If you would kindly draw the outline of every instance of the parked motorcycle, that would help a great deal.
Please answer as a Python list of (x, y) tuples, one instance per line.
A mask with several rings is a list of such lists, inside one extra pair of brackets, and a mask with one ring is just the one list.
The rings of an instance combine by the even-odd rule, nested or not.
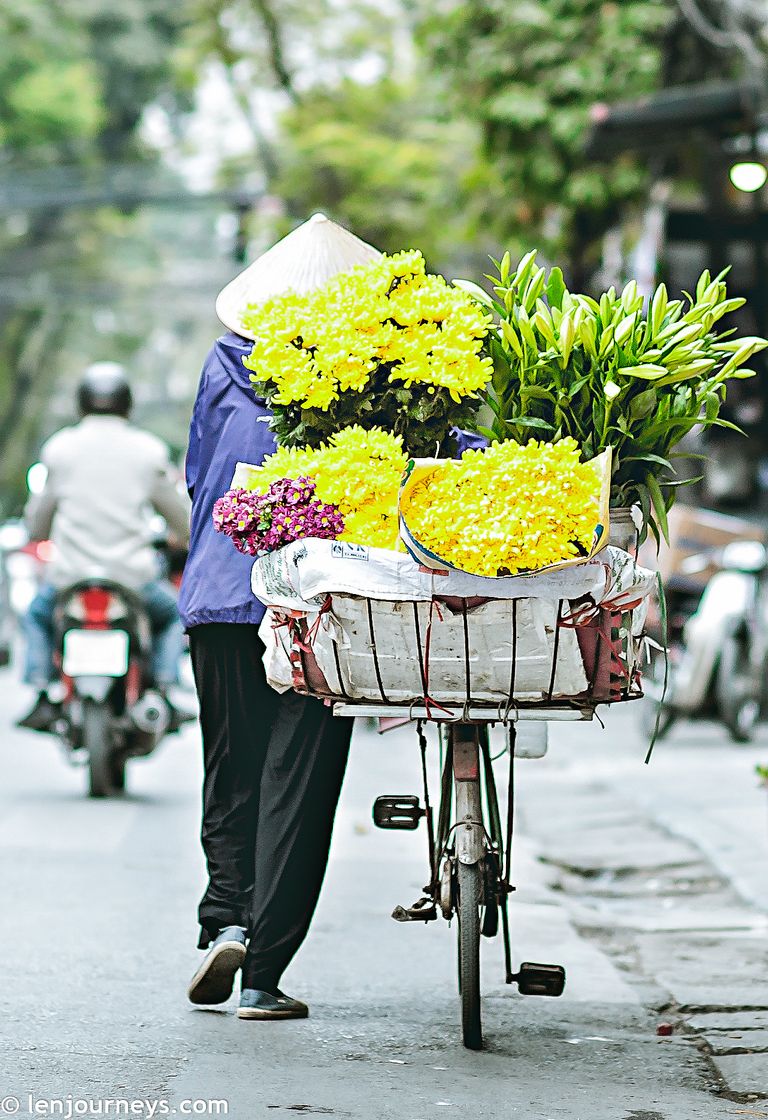
[(60, 591), (54, 615), (60, 675), (58, 694), (55, 686), (48, 692), (61, 703), (61, 715), (54, 728), (71, 752), (83, 752), (87, 759), (90, 796), (105, 797), (124, 789), (127, 760), (151, 754), (169, 728), (172, 712), (163, 695), (151, 687), (151, 627), (140, 598), (120, 585), (107, 580), (89, 580)]
[[(677, 718), (714, 718), (723, 721), (735, 742), (749, 742), (766, 707), (766, 672), (768, 665), (768, 553), (764, 545), (756, 541), (742, 540), (686, 557), (665, 584), (667, 615), (667, 658), (660, 648), (653, 655), (651, 670), (646, 679), (643, 712), (644, 729), (661, 737), (667, 733)], [(700, 573), (715, 569), (701, 590)]]

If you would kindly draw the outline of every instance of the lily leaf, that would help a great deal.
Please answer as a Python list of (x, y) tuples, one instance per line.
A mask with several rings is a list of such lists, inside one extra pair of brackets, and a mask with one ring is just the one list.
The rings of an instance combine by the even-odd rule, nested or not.
[(554, 403), (556, 399), (555, 395), (551, 392), (539, 386), (526, 384), (523, 391), (527, 399), (540, 400), (545, 400)]
[(620, 367), (617, 371), (618, 376), (632, 376), (647, 380), (655, 380), (666, 375), (668, 371), (664, 366), (649, 364), (640, 364), (636, 366), (630, 366)]
[(656, 520), (666, 542), (669, 543), (669, 530), (666, 505), (662, 491), (656, 478), (652, 473), (647, 476), (646, 483), (650, 496)]
[(674, 469), (672, 463), (668, 460), (651, 452), (641, 455), (629, 456), (623, 459), (623, 463), (634, 462), (649, 462), (657, 464), (671, 471)]
[(703, 475), (693, 478), (669, 481), (662, 484), (664, 487), (671, 488), (680, 488), (702, 482), (705, 476)]
[(562, 309), (563, 298), (566, 288), (561, 268), (556, 266), (551, 271), (547, 283), (546, 289), (547, 299), (550, 306)]
[(728, 429), (738, 433), (746, 438), (746, 434), (742, 428), (735, 424), (722, 418), (719, 418), (711, 422), (711, 426), (714, 426)]
[(657, 403), (657, 396), (655, 388), (650, 388), (638, 394), (630, 401), (629, 408), (629, 414), (632, 419), (638, 420), (647, 418), (655, 410)]
[(713, 392), (708, 392), (705, 397), (705, 418), (707, 422), (712, 423), (717, 419), (721, 403), (719, 395)]
[(548, 422), (538, 418), (532, 417), (518, 417), (514, 418), (510, 418), (506, 421), (509, 426), (518, 426), (526, 428), (532, 428), (551, 431), (553, 426)]
[(485, 290), (475, 283), (469, 280), (461, 279), (453, 279), (454, 286), (464, 291), (471, 296), (478, 302), (492, 310), (495, 305), (493, 299)]

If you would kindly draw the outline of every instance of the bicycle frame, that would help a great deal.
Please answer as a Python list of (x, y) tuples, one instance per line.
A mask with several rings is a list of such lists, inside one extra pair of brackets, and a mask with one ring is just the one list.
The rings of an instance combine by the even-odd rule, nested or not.
[(480, 782), (479, 738), (477, 724), (460, 724), (451, 729), (453, 741), (453, 775), (455, 784), (456, 818), (454, 839), (457, 859), (468, 866), (479, 862), (484, 858), (486, 841)]
[[(489, 855), (495, 858), (495, 872), (487, 886), (494, 898), (484, 898), (484, 903), (495, 902), (501, 911), (505, 961), (505, 977), (507, 984), (513, 982), (507, 906), (507, 897), (514, 889), (510, 882), (511, 864), (511, 846), (514, 816), (514, 741), (510, 742), (507, 837), (503, 836), (496, 784), (490, 752), (487, 723), (458, 723), (445, 726), (447, 743), (441, 783), (441, 795), (437, 835), (434, 841), (434, 854), (431, 860), (434, 881), (439, 886), (440, 861), (449, 853), (467, 866), (484, 862)], [(425, 804), (430, 807), (425, 767)], [(486, 826), (483, 808), (483, 791), (487, 808), (488, 822)], [(455, 797), (455, 821), (451, 823), (452, 809)], [(426, 745), (422, 738), (422, 751)], [(510, 736), (514, 740), (514, 728)]]
[[(563, 993), (566, 972), (558, 965), (523, 963), (515, 974), (512, 967), (508, 897), (516, 889), (511, 885), (512, 847), (514, 827), (515, 721), (507, 722), (509, 769), (506, 828), (502, 824), (489, 739), (489, 720), (461, 720), (432, 720), (440, 726), (441, 760), (440, 789), (436, 828), (430, 796), (426, 738), (422, 719), (416, 722), (422, 765), (424, 808), (419, 807), (417, 797), (383, 797), (378, 819), (375, 807), (374, 820), (382, 827), (416, 828), (421, 818), (426, 819), (430, 876), (422, 897), (409, 907), (397, 906), (391, 916), (402, 922), (437, 920), (438, 912), (448, 921), (457, 916), (459, 931), (459, 967), (463, 1041), (468, 1048), (481, 1049), (482, 1037), (479, 958), (481, 940), (502, 933), (506, 984), (516, 983), (521, 994), (557, 996)], [(539, 709), (539, 719), (546, 718), (549, 710)]]

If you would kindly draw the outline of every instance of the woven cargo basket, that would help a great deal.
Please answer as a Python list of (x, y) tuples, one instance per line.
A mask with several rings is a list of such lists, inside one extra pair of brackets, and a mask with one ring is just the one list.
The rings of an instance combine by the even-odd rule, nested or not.
[[(621, 702), (640, 696), (639, 640), (633, 637), (625, 615), (603, 608), (584, 610), (567, 601), (436, 598), (430, 603), (411, 601), (390, 602), (340, 594), (327, 595), (320, 614), (309, 618), (273, 610), (268, 617), (275, 637), (290, 661), (290, 685), (299, 693), (348, 704), (418, 705), (438, 719), (441, 711), (484, 709), (506, 719), (512, 710), (535, 707), (592, 709), (599, 704)], [(531, 624), (531, 612), (537, 613), (536, 625)]]

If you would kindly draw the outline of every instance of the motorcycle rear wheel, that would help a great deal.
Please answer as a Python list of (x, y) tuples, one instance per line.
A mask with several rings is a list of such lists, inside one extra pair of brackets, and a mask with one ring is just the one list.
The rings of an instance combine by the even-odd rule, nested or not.
[(120, 756), (113, 756), (111, 767), (111, 782), (113, 790), (117, 792), (121, 792), (125, 790), (126, 774), (126, 761), (124, 757)]
[(749, 651), (747, 634), (732, 634), (723, 642), (716, 680), (716, 689), (718, 705), (722, 719), (729, 731), (732, 739), (738, 743), (747, 743), (753, 740), (760, 715), (759, 685), (754, 681)]
[(89, 785), (89, 796), (96, 798), (107, 797), (118, 789), (115, 780), (114, 765), (115, 761), (112, 750), (109, 722), (111, 715), (105, 706), (92, 700), (84, 700), (83, 705), (82, 728), (82, 744), (88, 755)]

